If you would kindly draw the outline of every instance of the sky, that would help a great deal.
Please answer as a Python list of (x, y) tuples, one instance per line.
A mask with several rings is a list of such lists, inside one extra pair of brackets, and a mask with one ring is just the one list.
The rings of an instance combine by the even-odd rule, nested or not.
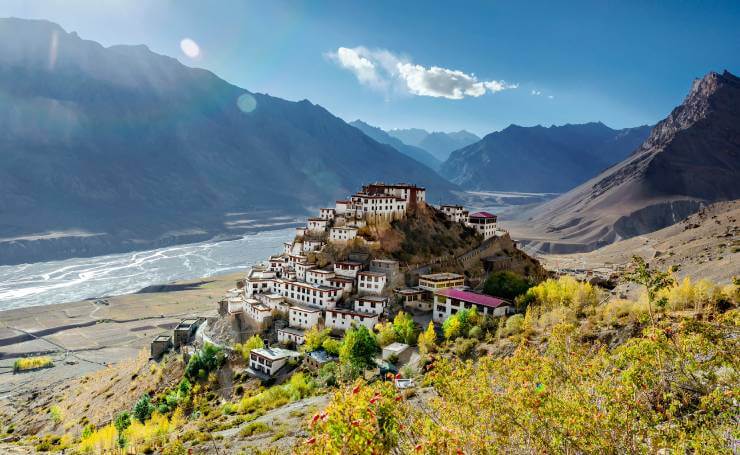
[(156, 52), (176, 57), (186, 65), (204, 68), (245, 89), (292, 100), (308, 99), (349, 122), (358, 118), (385, 129), (417, 127), (437, 131), (469, 130), (481, 136), (513, 124), (528, 126), (601, 121), (614, 129), (654, 123), (665, 117), (686, 95), (693, 79), (712, 71), (740, 72), (740, 1), (597, 1), (383, 1), (233, 1), (206, 2), (191, 0), (3, 0), (0, 4), (0, 17), (38, 18), (56, 22), (66, 30), (107, 46), (117, 44), (144, 44)]

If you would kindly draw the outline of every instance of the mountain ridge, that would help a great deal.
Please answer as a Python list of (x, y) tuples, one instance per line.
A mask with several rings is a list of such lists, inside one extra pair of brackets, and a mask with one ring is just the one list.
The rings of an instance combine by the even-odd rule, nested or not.
[[(430, 200), (455, 200), (456, 186), (388, 145), (380, 144), (317, 105), (305, 101), (293, 102), (244, 90), (219, 78), (208, 70), (187, 67), (173, 58), (153, 53), (144, 46), (119, 46), (104, 47), (48, 21), (0, 19), (0, 98), (8, 109), (0, 110), (0, 239), (32, 234), (73, 230), (107, 233), (107, 241), (88, 249), (75, 245), (49, 247), (49, 258), (99, 254), (159, 246), (183, 231), (200, 232), (197, 240), (246, 232), (226, 223), (229, 212), (263, 213), (279, 206), (283, 214), (303, 215), (307, 208), (326, 204), (368, 181), (411, 181), (427, 187)], [(29, 246), (0, 244), (0, 263), (46, 259), (24, 256)]]
[(648, 136), (650, 127), (646, 125), (630, 128), (615, 130), (598, 121), (582, 124), (569, 124), (547, 127), (540, 125), (526, 127), (513, 124), (500, 131), (488, 134), (478, 142), (453, 152), (441, 168), (441, 173), (466, 189), (558, 193), (571, 189), (599, 172), (624, 158)]
[[(524, 214), (529, 228), (513, 225), (519, 232), (518, 237), (535, 249), (546, 252), (568, 252), (589, 251), (621, 239), (633, 237), (672, 225), (713, 202), (740, 199), (740, 117), (740, 79), (726, 71), (722, 74), (712, 72), (693, 82), (691, 89), (680, 105), (673, 109), (667, 117), (656, 125), (645, 142), (624, 160), (570, 191)], [(541, 229), (531, 228), (539, 224)]]
[(390, 135), (400, 140), (405, 144), (421, 148), (429, 152), (437, 159), (441, 162), (445, 161), (453, 151), (466, 146), (480, 140), (478, 136), (465, 130), (453, 132), (445, 132), (435, 131), (431, 132), (418, 128), (411, 128), (409, 129), (393, 129), (386, 132)]
[(358, 119), (348, 123), (359, 129), (365, 134), (380, 143), (389, 145), (405, 155), (410, 157), (436, 171), (441, 166), (441, 161), (430, 153), (423, 149), (418, 147), (408, 145), (396, 138), (390, 135), (385, 131), (378, 127), (369, 124)]

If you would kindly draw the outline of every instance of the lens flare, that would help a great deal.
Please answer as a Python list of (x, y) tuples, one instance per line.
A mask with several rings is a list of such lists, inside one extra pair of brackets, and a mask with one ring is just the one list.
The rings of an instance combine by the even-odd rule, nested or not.
[(193, 40), (189, 38), (183, 38), (180, 43), (180, 47), (183, 53), (189, 58), (194, 59), (200, 56), (200, 48), (198, 44)]
[(252, 95), (248, 93), (244, 93), (238, 97), (237, 102), (237, 106), (242, 112), (246, 113), (250, 113), (254, 111), (257, 107), (257, 103), (256, 99)]

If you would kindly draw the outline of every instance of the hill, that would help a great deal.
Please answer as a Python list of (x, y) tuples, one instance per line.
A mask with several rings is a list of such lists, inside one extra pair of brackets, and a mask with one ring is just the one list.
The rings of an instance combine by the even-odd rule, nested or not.
[(643, 235), (619, 241), (587, 253), (563, 255), (545, 255), (540, 259), (548, 269), (588, 270), (603, 271), (607, 273), (619, 272), (630, 262), (633, 255), (644, 257), (652, 265), (661, 270), (674, 269), (678, 277), (692, 276), (701, 277), (720, 283), (727, 283), (740, 274), (740, 201), (733, 201), (716, 203), (703, 208), (698, 212), (671, 226)]
[(439, 171), (452, 181), (468, 189), (532, 192), (564, 192), (587, 180), (599, 172), (623, 159), (647, 138), (650, 127), (644, 126), (619, 130), (612, 129), (600, 122), (582, 124), (545, 127), (541, 126), (527, 127), (512, 125), (502, 131), (489, 134), (480, 141), (452, 153)]
[(425, 150), (418, 147), (408, 145), (379, 128), (368, 124), (360, 120), (356, 120), (349, 123), (371, 138), (380, 143), (389, 145), (400, 152), (435, 170), (439, 169), (442, 162)]
[(45, 21), (2, 19), (0, 23), (0, 97), (7, 108), (0, 111), (0, 220), (0, 264), (146, 248), (186, 240), (203, 240), (222, 233), (237, 234), (241, 232), (225, 225), (229, 213), (241, 213), (253, 218), (265, 217), (275, 206), (281, 214), (304, 214), (307, 207), (321, 206), (369, 180), (412, 181), (427, 187), (430, 200), (455, 200), (450, 191), (456, 188), (427, 167), (384, 144), (376, 142), (322, 108), (305, 100), (296, 102), (249, 92), (222, 80), (209, 71), (184, 66), (175, 59), (153, 53), (144, 46), (102, 46)]
[(683, 103), (674, 109), (668, 117), (657, 124), (646, 141), (626, 159), (571, 191), (525, 214), (526, 226), (513, 226), (519, 237), (540, 251), (559, 253), (592, 250), (615, 241), (651, 232), (673, 224), (709, 203), (740, 198), (740, 114), (740, 79), (726, 71), (722, 74), (712, 72), (695, 81)]
[(400, 140), (409, 145), (419, 147), (427, 151), (440, 161), (445, 161), (453, 151), (476, 142), (481, 139), (474, 134), (464, 130), (456, 132), (429, 132), (422, 129), (413, 128), (411, 129), (395, 129), (388, 131), (388, 134)]

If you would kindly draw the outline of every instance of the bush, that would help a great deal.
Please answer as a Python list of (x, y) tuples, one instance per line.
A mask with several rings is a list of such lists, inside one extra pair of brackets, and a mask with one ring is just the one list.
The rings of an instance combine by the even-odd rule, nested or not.
[(344, 339), (339, 353), (340, 361), (349, 368), (351, 376), (356, 376), (362, 373), (366, 369), (375, 365), (374, 359), (376, 354), (380, 349), (374, 335), (364, 326), (361, 325), (348, 329), (345, 333)]
[(255, 334), (251, 337), (243, 344), (237, 343), (234, 345), (234, 349), (239, 352), (240, 352), (244, 361), (248, 363), (249, 361), (251, 350), (254, 349), (263, 348), (265, 345), (262, 339), (259, 334)]
[(502, 332), (502, 336), (508, 337), (514, 335), (521, 333), (523, 328), (524, 322), (524, 315), (520, 314), (516, 314), (506, 319)]
[(476, 345), (477, 345), (478, 341), (474, 339), (459, 338), (455, 340), (454, 350), (456, 355), (460, 358), (466, 358), (470, 357), (473, 352)]
[(53, 366), (53, 362), (51, 358), (46, 356), (41, 356), (37, 357), (30, 357), (26, 358), (18, 359), (14, 362), (13, 369), (15, 373), (49, 367)]
[(511, 271), (498, 271), (490, 274), (486, 279), (484, 283), (483, 292), (489, 295), (494, 296), (513, 301), (517, 297), (525, 293), (531, 286), (528, 280), (521, 276)]
[(240, 436), (244, 437), (248, 437), (256, 434), (263, 433), (269, 431), (269, 427), (265, 423), (261, 422), (253, 422), (248, 424), (239, 431)]
[(482, 330), (480, 326), (472, 326), (468, 332), (468, 337), (473, 339), (477, 339), (479, 340), (482, 336)]
[(380, 323), (376, 324), (375, 329), (378, 332), (377, 337), (378, 344), (382, 347), (388, 346), (389, 345), (396, 341), (396, 334), (393, 325), (390, 321), (385, 323)]
[(196, 380), (198, 379), (205, 380), (210, 372), (214, 371), (221, 366), (225, 358), (221, 348), (209, 343), (205, 343), (203, 349), (192, 355), (189, 361), (185, 371), (186, 376), (191, 380)]
[(562, 276), (556, 280), (549, 279), (529, 289), (525, 295), (525, 298), (519, 300), (538, 304), (544, 312), (557, 307), (567, 307), (574, 311), (577, 316), (582, 316), (587, 307), (595, 307), (599, 302), (601, 295), (601, 291), (596, 287), (588, 283), (579, 282), (575, 278), (568, 276)]
[(148, 420), (154, 411), (154, 407), (151, 403), (149, 395), (144, 394), (136, 403), (133, 409), (133, 415), (141, 424)]

